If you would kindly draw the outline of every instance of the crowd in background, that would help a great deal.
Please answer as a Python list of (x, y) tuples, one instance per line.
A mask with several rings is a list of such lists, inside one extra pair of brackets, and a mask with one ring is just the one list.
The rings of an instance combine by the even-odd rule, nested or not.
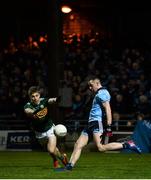
[[(142, 47), (126, 46), (121, 47), (115, 52), (111, 41), (103, 37), (98, 33), (90, 33), (83, 35), (78, 34), (66, 35), (64, 33), (64, 45), (65, 53), (63, 61), (64, 69), (62, 80), (60, 84), (59, 92), (59, 96), (61, 96), (59, 107), (63, 112), (63, 116), (64, 120), (75, 119), (86, 119), (91, 105), (91, 94), (87, 87), (87, 80), (92, 76), (96, 76), (100, 78), (103, 85), (108, 89), (111, 94), (111, 104), (113, 116), (115, 123), (121, 119), (126, 119), (126, 125), (132, 125), (134, 120), (141, 118), (150, 119), (151, 117), (151, 75), (150, 71), (151, 57), (151, 51)], [(43, 90), (48, 88), (48, 70), (47, 60), (48, 58), (47, 35), (43, 35), (38, 37), (28, 36), (23, 42), (15, 43), (14, 38), (10, 39), (8, 46), (0, 52), (0, 116), (11, 114), (15, 119), (24, 119), (23, 107), (28, 99), (27, 91), (30, 86), (37, 85)]]

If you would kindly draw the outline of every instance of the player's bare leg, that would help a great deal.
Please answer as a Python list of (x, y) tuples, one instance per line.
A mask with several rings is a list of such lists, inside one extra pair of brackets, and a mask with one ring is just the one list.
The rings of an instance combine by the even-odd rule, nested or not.
[(112, 142), (107, 144), (103, 144), (101, 143), (102, 141), (101, 137), (99, 133), (95, 133), (93, 134), (94, 142), (95, 142), (97, 147), (100, 152), (102, 152), (112, 150), (126, 149), (130, 149), (133, 150), (138, 153), (141, 153), (141, 149), (137, 146), (136, 146), (134, 142), (130, 141), (122, 143), (118, 142)]
[(53, 164), (55, 169), (56, 168), (60, 167), (59, 163), (57, 159), (57, 158), (60, 159), (63, 164), (64, 165), (66, 166), (68, 162), (66, 154), (62, 154), (56, 146), (57, 145), (57, 141), (56, 136), (51, 136), (50, 138), (49, 136), (47, 147), (48, 151), (53, 159)]
[(54, 168), (56, 168), (60, 167), (59, 163), (57, 159), (56, 148), (57, 141), (56, 136), (52, 136), (48, 138), (47, 149), (53, 160), (53, 164)]
[(122, 143), (114, 142), (106, 144), (102, 144), (101, 142), (102, 142), (101, 134), (99, 133), (94, 133), (93, 136), (94, 141), (99, 151), (104, 152), (104, 151), (113, 150), (122, 149), (123, 147)]
[(69, 162), (67, 166), (66, 167), (67, 170), (72, 170), (72, 168), (78, 160), (80, 158), (81, 152), (84, 146), (87, 145), (88, 141), (88, 136), (86, 135), (81, 134), (74, 146), (74, 150), (73, 151)]

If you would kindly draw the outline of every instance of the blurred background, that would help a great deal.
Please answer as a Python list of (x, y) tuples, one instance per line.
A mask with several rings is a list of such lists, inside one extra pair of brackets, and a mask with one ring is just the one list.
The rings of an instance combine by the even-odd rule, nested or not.
[[(37, 148), (36, 143), (30, 147), (33, 140), (27, 120), (23, 111), (23, 107), (28, 100), (27, 91), (30, 86), (35, 85), (39, 86), (44, 96), (54, 97), (55, 96), (61, 96), (60, 104), (50, 107), (52, 116), (55, 124), (62, 123), (68, 128), (68, 135), (65, 140), (66, 143), (73, 142), (86, 123), (92, 99), (91, 94), (87, 88), (87, 79), (92, 76), (96, 76), (101, 79), (103, 86), (107, 87), (110, 92), (112, 97), (111, 102), (113, 117), (113, 128), (116, 139), (122, 138), (121, 135), (127, 136), (131, 135), (137, 121), (151, 118), (151, 75), (150, 71), (151, 59), (151, 29), (150, 24), (151, 12), (148, 3), (123, 1), (119, 2), (106, 0), (64, 0), (56, 1), (42, 0), (10, 1), (6, 0), (0, 2), (0, 20), (1, 24), (0, 33), (0, 145), (1, 149), (9, 149), (18, 148), (20, 149)], [(62, 8), (64, 6), (70, 8), (68, 12), (64, 12)]]

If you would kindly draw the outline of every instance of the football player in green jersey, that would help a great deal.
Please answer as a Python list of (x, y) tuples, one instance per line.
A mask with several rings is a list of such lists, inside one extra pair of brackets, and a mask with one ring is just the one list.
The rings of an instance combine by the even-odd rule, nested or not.
[(51, 118), (50, 117), (48, 108), (49, 104), (57, 102), (57, 98), (42, 98), (41, 95), (39, 88), (37, 86), (33, 86), (29, 88), (28, 93), (30, 100), (30, 101), (26, 103), (24, 107), (24, 111), (27, 116), (30, 120), (31, 124), (31, 127), (35, 133), (36, 137), (40, 143), (40, 144), (44, 144), (43, 143), (46, 138), (47, 142), (47, 149), (49, 153), (53, 159), (53, 164), (54, 168), (56, 168), (60, 167), (58, 160), (59, 158), (64, 165), (65, 165), (68, 163), (67, 159), (66, 154), (61, 154), (58, 148), (56, 147), (57, 143), (57, 138), (54, 133), (54, 125)]

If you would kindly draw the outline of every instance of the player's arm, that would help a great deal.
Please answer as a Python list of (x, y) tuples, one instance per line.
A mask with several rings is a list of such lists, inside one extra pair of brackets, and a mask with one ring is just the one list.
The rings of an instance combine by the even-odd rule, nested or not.
[(112, 122), (112, 115), (110, 103), (109, 101), (105, 101), (104, 103), (103, 101), (103, 106), (105, 110), (106, 115), (106, 119), (107, 125), (111, 126)]
[[(112, 136), (112, 128), (111, 130), (112, 118), (111, 107), (109, 101), (105, 101), (103, 104), (104, 110), (105, 108), (106, 116), (106, 123), (107, 125), (105, 129), (106, 135), (105, 137), (107, 137), (107, 139), (105, 138), (106, 139), (105, 142), (107, 140), (108, 143), (108, 137)], [(105, 143), (106, 145), (106, 142)]]
[(34, 110), (30, 108), (26, 108), (25, 110), (24, 108), (24, 112), (28, 115), (30, 115), (34, 113)]
[(37, 117), (34, 110), (30, 108), (26, 108), (25, 110), (24, 108), (24, 111), (27, 116), (31, 118), (35, 118), (33, 119), (37, 118)]

